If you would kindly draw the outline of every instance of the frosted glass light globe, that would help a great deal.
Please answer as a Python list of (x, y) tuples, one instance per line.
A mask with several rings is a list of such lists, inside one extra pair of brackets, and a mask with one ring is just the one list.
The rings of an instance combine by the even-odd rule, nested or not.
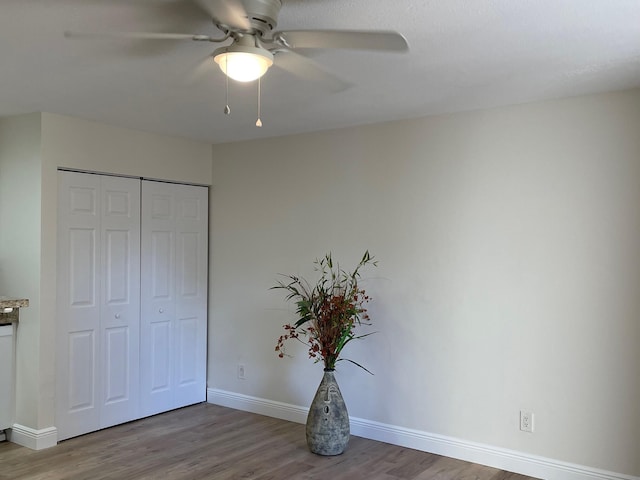
[(267, 50), (255, 47), (234, 45), (219, 49), (214, 52), (214, 59), (222, 71), (232, 79), (242, 82), (249, 82), (262, 77), (273, 64), (273, 54)]

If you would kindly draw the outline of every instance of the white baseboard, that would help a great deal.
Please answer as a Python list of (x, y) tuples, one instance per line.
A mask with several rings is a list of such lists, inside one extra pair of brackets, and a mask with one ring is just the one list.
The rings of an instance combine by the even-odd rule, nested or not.
[(207, 391), (207, 402), (223, 406), (285, 420), (297, 423), (305, 423), (309, 409), (284, 403), (249, 396), (232, 392), (209, 388)]
[[(480, 464), (545, 480), (640, 480), (640, 477), (625, 475), (520, 452), (454, 438), (358, 418), (350, 417), (351, 434), (357, 436), (440, 455)], [(306, 423), (307, 408), (217, 389), (209, 388), (207, 392), (207, 402), (214, 404), (299, 423)]]
[(14, 424), (12, 429), (8, 430), (9, 434), (8, 439), (12, 442), (25, 447), (35, 450), (40, 450), (52, 447), (57, 444), (57, 429), (53, 427), (37, 430), (24, 426), (18, 424)]

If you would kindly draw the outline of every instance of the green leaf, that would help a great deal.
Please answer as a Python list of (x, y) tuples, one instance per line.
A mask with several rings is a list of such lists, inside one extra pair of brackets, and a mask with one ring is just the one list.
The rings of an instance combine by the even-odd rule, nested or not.
[(372, 375), (374, 375), (371, 371), (366, 368), (358, 363), (350, 359), (344, 358), (336, 361), (343, 361), (341, 360), (347, 361), (359, 367), (364, 370), (368, 373)]

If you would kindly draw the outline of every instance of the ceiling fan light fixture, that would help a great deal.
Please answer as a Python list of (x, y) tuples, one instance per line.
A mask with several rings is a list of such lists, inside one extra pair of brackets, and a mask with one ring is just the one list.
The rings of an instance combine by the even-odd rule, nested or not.
[(273, 54), (267, 50), (262, 48), (234, 44), (230, 46), (217, 49), (213, 54), (215, 62), (219, 65), (220, 69), (229, 77), (234, 80), (242, 82), (250, 82), (262, 77), (273, 64)]

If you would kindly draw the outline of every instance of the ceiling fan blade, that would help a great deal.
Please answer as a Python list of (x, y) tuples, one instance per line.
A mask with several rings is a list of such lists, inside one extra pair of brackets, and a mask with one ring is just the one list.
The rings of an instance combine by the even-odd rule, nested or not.
[(184, 85), (191, 87), (201, 83), (203, 84), (209, 82), (211, 77), (217, 73), (218, 67), (213, 60), (210, 52), (207, 56), (199, 58), (197, 62), (193, 64), (184, 81)]
[(399, 32), (387, 31), (358, 31), (336, 30), (295, 30), (274, 32), (273, 37), (275, 41), (281, 43), (287, 47), (296, 49), (301, 48), (344, 49), (370, 50), (391, 51), (401, 52), (408, 51), (408, 45), (406, 40)]
[(301, 55), (286, 49), (275, 51), (274, 65), (301, 78), (314, 82), (321, 83), (323, 87), (332, 92), (337, 92), (345, 90), (352, 86), (352, 84), (325, 70), (314, 61)]
[(210, 17), (220, 24), (236, 29), (250, 31), (251, 25), (245, 8), (240, 0), (194, 0), (194, 3), (198, 5), (201, 9), (208, 13)]
[(65, 31), (64, 36), (68, 38), (122, 38), (126, 39), (173, 40), (192, 40), (216, 42), (221, 40), (204, 35), (169, 33), (132, 32), (81, 32)]

